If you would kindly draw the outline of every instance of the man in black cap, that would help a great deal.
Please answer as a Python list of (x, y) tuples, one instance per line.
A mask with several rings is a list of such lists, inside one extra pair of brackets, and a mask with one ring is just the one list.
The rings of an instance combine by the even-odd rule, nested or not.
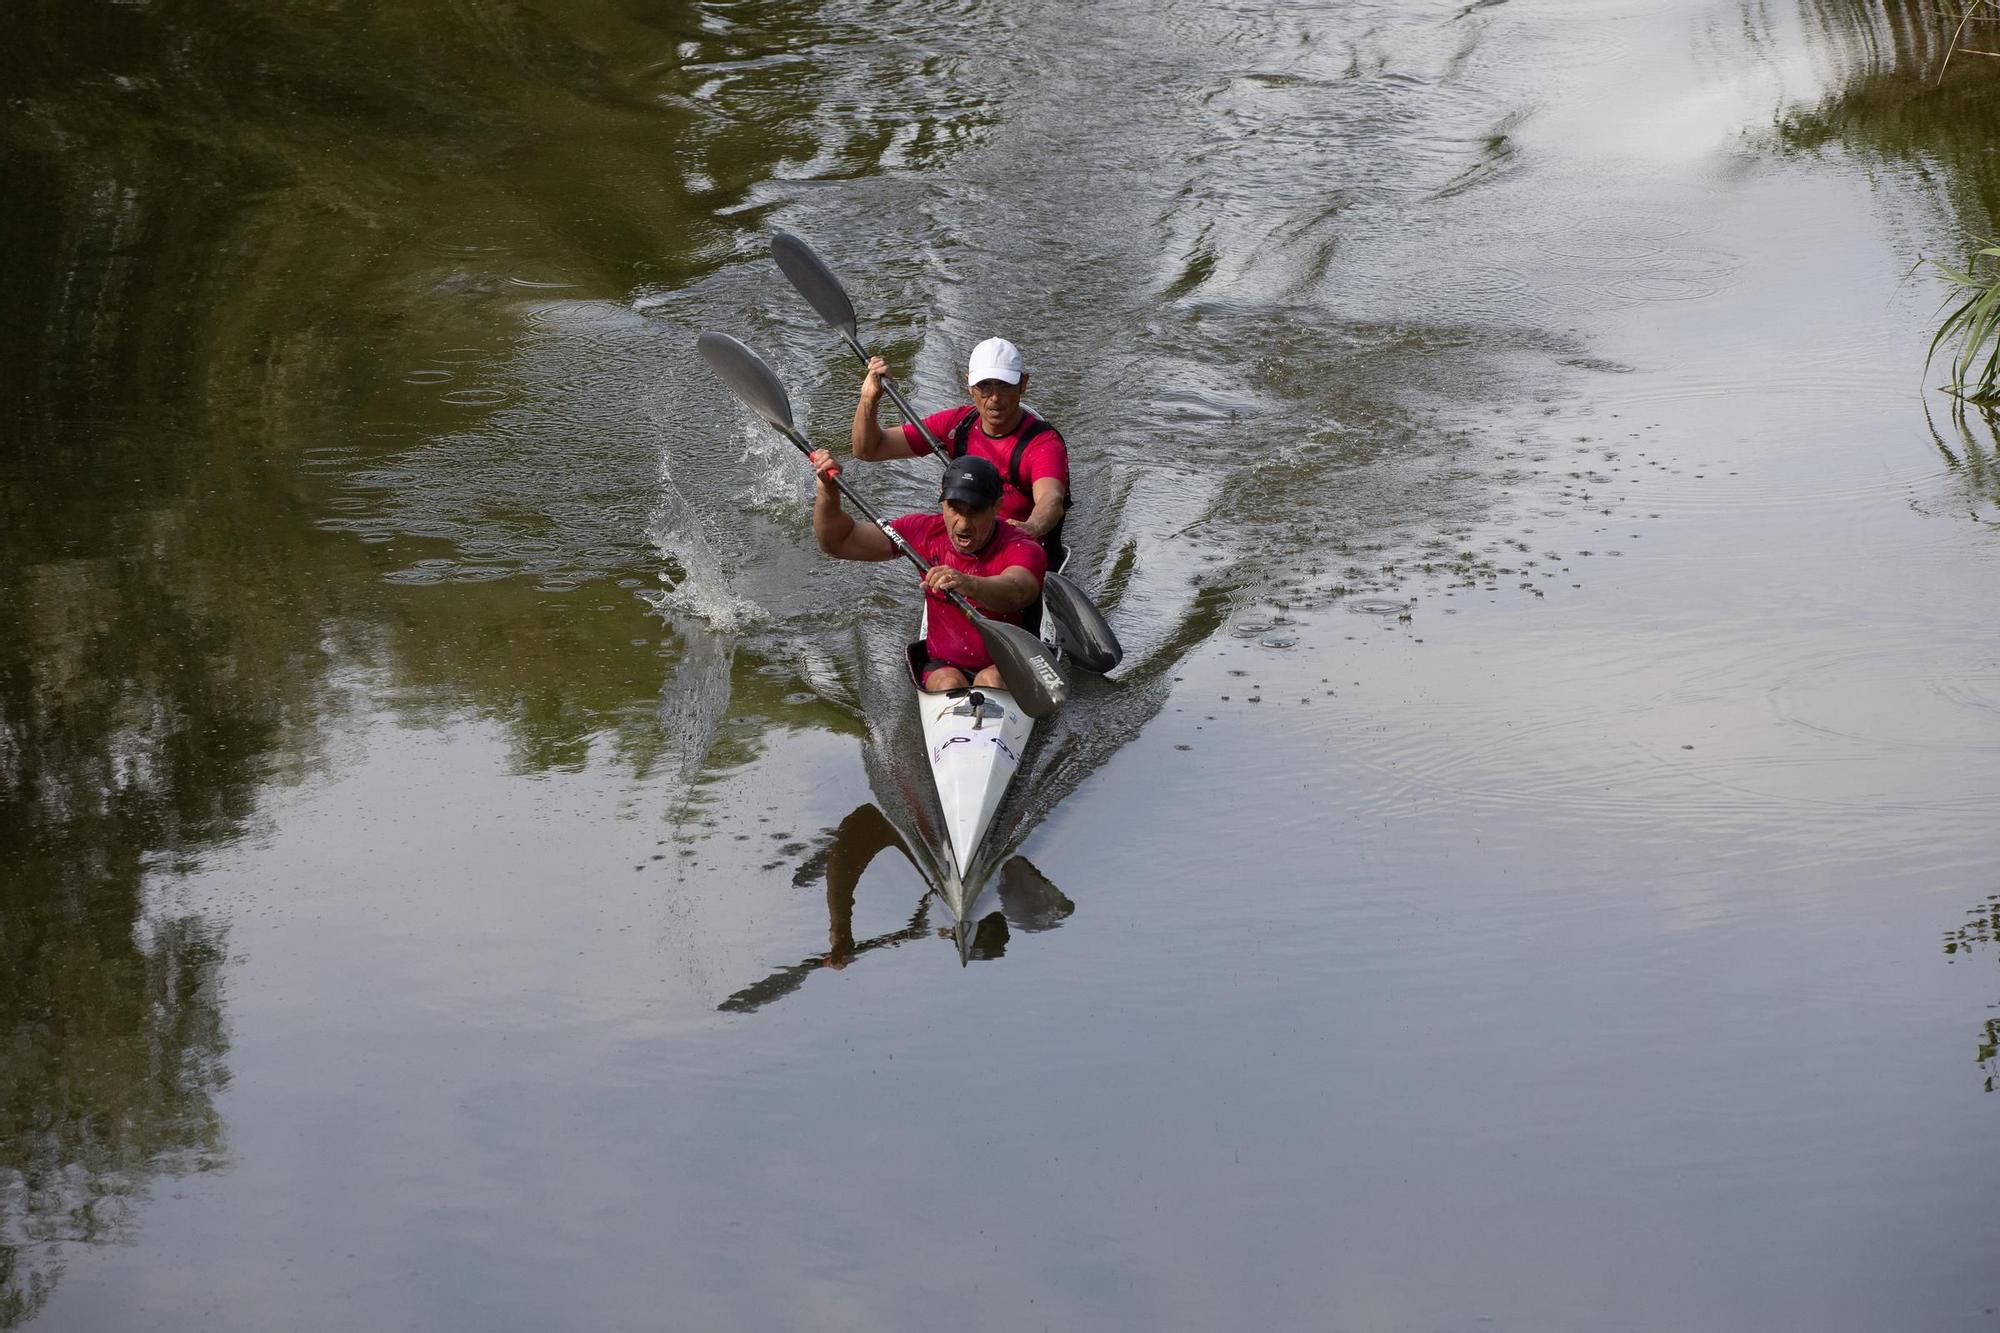
[[(1003, 485), (998, 469), (987, 459), (969, 455), (952, 460), (944, 473), (937, 513), (905, 515), (888, 524), (932, 566), (924, 579), (927, 598), (927, 660), (920, 673), (924, 690), (938, 692), (968, 687), (1005, 688), (973, 624), (943, 594), (957, 591), (990, 618), (1020, 625), (1023, 610), (1038, 603), (1048, 559), (1040, 543), (1012, 524), (1000, 523), (998, 513)], [(843, 510), (837, 488), (827, 479), (840, 471), (829, 452), (820, 449), (811, 456), (818, 476), (813, 514), (813, 530), (823, 552), (838, 559), (884, 562), (900, 554), (888, 536), (872, 523), (859, 523)]]

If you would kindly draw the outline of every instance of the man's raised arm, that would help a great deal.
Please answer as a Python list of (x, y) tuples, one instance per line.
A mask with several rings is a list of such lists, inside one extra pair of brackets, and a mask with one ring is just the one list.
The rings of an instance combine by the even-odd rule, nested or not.
[(865, 561), (880, 561), (894, 558), (900, 553), (888, 536), (872, 523), (859, 523), (842, 508), (838, 489), (830, 479), (840, 471), (829, 451), (817, 450), (811, 455), (817, 478), (812, 519), (815, 538), (824, 553), (838, 559)]
[(850, 436), (851, 451), (856, 459), (864, 461), (881, 461), (915, 456), (917, 449), (910, 443), (908, 431), (902, 427), (886, 432), (880, 427), (877, 415), (883, 391), (881, 377), (889, 372), (886, 360), (877, 355), (870, 360), (858, 400)]

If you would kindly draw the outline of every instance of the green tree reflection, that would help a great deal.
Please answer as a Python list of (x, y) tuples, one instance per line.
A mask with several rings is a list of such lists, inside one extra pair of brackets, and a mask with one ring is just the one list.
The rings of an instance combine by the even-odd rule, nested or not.
[[(1947, 61), (1960, 16), (1958, 6), (1931, 0), (1801, 0), (1821, 52), (1832, 61), (1834, 78), (1819, 102), (1782, 111), (1777, 128), (1781, 145), (1807, 151), (1833, 145), (1879, 163), (1917, 172), (1938, 192), (1948, 229), (1938, 241), (1959, 252), (1970, 237), (1991, 235), (2000, 210), (2000, 161), (1992, 152), (1993, 126), (2000, 123), (2000, 61), (1963, 54)], [(1975, 45), (1987, 36), (1974, 27)]]
[[(212, 1098), (227, 1080), (221, 990), (226, 931), (202, 913), (173, 905), (155, 890), (204, 845), (233, 835), (251, 810), (264, 755), (278, 729), (268, 700), (247, 699), (215, 661), (224, 639), (144, 575), (144, 562), (107, 560), (26, 566), (27, 578), (6, 587), (0, 625), (0, 841), (9, 852), (0, 880), (0, 1324), (16, 1323), (40, 1308), (60, 1270), (62, 1244), (121, 1238), (152, 1177), (209, 1168), (221, 1160), (222, 1134)], [(8, 542), (10, 569), (22, 554)]]
[(0, 1327), (25, 1322), (49, 1300), (68, 1245), (128, 1238), (150, 1181), (226, 1161), (217, 1094), (228, 1083), (224, 914), (183, 895), (186, 871), (255, 826), (260, 792), (322, 764), (322, 737), (346, 721), (356, 672), (394, 682), (393, 705), (412, 721), (489, 717), (508, 730), (522, 770), (579, 766), (605, 737), (616, 760), (644, 772), (660, 752), (658, 622), (605, 575), (568, 602), (538, 596), (528, 582), (395, 588), (381, 576), (428, 551), (408, 533), (395, 553), (321, 526), (352, 471), (446, 427), (383, 396), (411, 352), (488, 340), (509, 306), (435, 295), (498, 281), (437, 233), (484, 225), (508, 248), (617, 292), (712, 271), (761, 216), (743, 197), (782, 157), (816, 154), (811, 80), (773, 56), (823, 40), (816, 4), (735, 4), (725, 24), (684, 3), (445, 3), (373, 8), (221, 0), (210, 5), (29, 5), (0, 15), (0, 78), (10, 102), (0, 126), (0, 243), (0, 654)]

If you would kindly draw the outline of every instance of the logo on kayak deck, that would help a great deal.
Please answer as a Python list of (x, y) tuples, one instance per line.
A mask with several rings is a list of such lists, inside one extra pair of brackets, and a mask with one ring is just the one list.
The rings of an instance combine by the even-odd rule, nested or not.
[(941, 762), (946, 750), (953, 745), (964, 744), (971, 744), (981, 741), (987, 741), (1005, 757), (1018, 765), (1020, 759), (1000, 738), (996, 732), (988, 735), (957, 734), (947, 737), (933, 751), (931, 757), (934, 764)]

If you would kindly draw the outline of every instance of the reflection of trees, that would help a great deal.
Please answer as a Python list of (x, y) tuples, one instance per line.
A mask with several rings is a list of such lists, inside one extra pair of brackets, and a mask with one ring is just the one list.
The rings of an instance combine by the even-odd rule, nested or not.
[(11, 894), (3, 909), (8, 933), (0, 951), (0, 1039), (7, 1054), (0, 1071), (0, 1327), (20, 1321), (40, 1307), (60, 1270), (60, 1245), (128, 1239), (133, 1225), (131, 1208), (154, 1176), (209, 1168), (219, 1160), (222, 1130), (211, 1099), (226, 1077), (221, 1061), (226, 1048), (219, 997), (221, 934), (197, 915), (138, 922), (101, 904), (78, 921), (50, 911), (28, 921)]
[(0, 30), (0, 78), (13, 100), (0, 134), (12, 202), (0, 215), (10, 254), (0, 278), (13, 317), (0, 323), (0, 338), (41, 352), (52, 332), (86, 345), (82, 360), (35, 356), (0, 367), (47, 386), (142, 375), (168, 394), (182, 388), (172, 362), (194, 346), (228, 334), (245, 363), (284, 377), (343, 372), (317, 337), (333, 319), (378, 336), (409, 320), (427, 318), (425, 289), (468, 268), (467, 256), (438, 249), (438, 235), (482, 218), (505, 219), (505, 240), (628, 284), (634, 266), (672, 265), (678, 278), (712, 266), (734, 232), (756, 218), (721, 214), (784, 157), (815, 154), (818, 100), (799, 66), (757, 59), (825, 41), (819, 6), (780, 0), (738, 6), (727, 25), (708, 21), (698, 5), (528, 4), (483, 0), (373, 8), (221, 0), (198, 6), (15, 5)]
[[(0, 309), (0, 756), (0, 1327), (39, 1310), (59, 1273), (61, 1245), (128, 1236), (149, 1179), (220, 1162), (225, 928), (208, 912), (170, 905), (173, 875), (246, 830), (263, 784), (303, 772), (342, 705), (334, 663), (393, 664), (408, 713), (487, 714), (511, 730), (522, 768), (572, 767), (605, 734), (635, 769), (652, 762), (661, 657), (631, 641), (654, 623), (625, 597), (624, 617), (536, 597), (518, 583), (388, 590), (368, 547), (315, 527), (339, 470), (305, 471), (307, 448), (363, 461), (378, 392), (403, 347), (465, 344), (494, 319), (490, 305), (431, 299), (448, 280), (474, 292), (494, 277), (433, 233), (491, 218), (508, 243), (624, 286), (667, 251), (681, 276), (715, 265), (753, 214), (717, 214), (787, 152), (811, 157), (814, 97), (790, 88), (792, 117), (697, 115), (686, 93), (718, 80), (670, 58), (683, 40), (697, 45), (689, 65), (743, 57), (745, 36), (716, 36), (692, 7), (556, 6), (468, 3), (357, 11), (225, 0), (206, 6), (20, 6), (0, 20), (0, 69), (11, 109), (0, 125)], [(723, 97), (769, 110), (797, 73), (748, 61)], [(772, 46), (815, 40), (810, 7), (771, 2)], [(708, 198), (656, 188), (662, 161), (711, 183)], [(407, 446), (433, 427), (399, 419)]]
[[(1923, 172), (1947, 198), (1959, 233), (1989, 235), (2000, 212), (2000, 162), (1991, 151), (1994, 125), (2000, 124), (2000, 61), (1963, 55), (1946, 62), (1959, 17), (1958, 6), (1931, 0), (1804, 0), (1805, 12), (1823, 46), (1837, 61), (1837, 81), (1815, 106), (1791, 109), (1778, 120), (1781, 141), (1804, 150), (1838, 142), (1851, 152)], [(1950, 238), (1954, 251), (1962, 244), (1962, 235)]]
[[(1974, 951), (1975, 945), (1989, 949), (2000, 942), (2000, 894), (1994, 894), (1968, 913), (1968, 922), (1945, 935), (1943, 946), (1948, 961), (1953, 961)], [(1985, 1076), (1984, 1091), (1994, 1092), (2000, 1072), (2000, 1017), (1989, 1017), (1984, 1022), (1977, 1045), (1976, 1063)], [(2000, 1010), (2000, 1003), (1996, 1003), (1992, 1008)]]
[(196, 614), (132, 553), (86, 561), (35, 563), (11, 540), (0, 551), (18, 579), (0, 588), (0, 843), (9, 850), (0, 878), (0, 1324), (21, 1320), (38, 1309), (59, 1269), (61, 1242), (115, 1239), (129, 1231), (131, 1205), (155, 1174), (205, 1168), (216, 1160), (222, 1136), (211, 1098), (223, 1081), (226, 1040), (220, 1004), (223, 931), (204, 917), (147, 903), (147, 872), (175, 867), (243, 826), (285, 703), (236, 677), (248, 656), (232, 652), (226, 627)]

